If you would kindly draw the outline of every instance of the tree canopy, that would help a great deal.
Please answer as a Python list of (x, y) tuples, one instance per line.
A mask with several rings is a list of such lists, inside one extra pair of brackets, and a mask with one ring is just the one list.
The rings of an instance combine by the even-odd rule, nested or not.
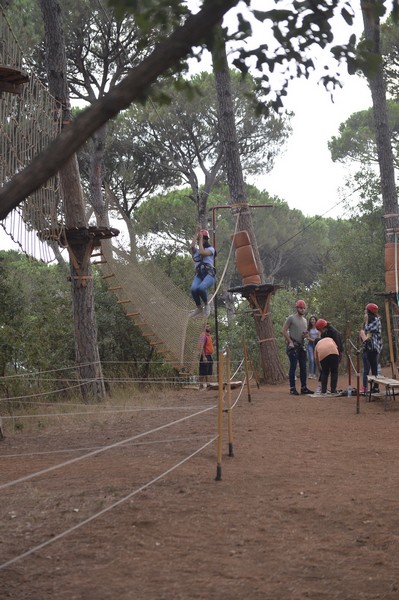
[[(151, 88), (160, 76), (173, 70), (177, 74), (184, 69), (188, 57), (194, 55), (198, 48), (212, 48), (213, 41), (212, 30), (229, 10), (237, 6), (239, 0), (204, 0), (199, 13), (191, 14), (182, 0), (167, 1), (163, 0), (110, 0), (110, 5), (119, 11), (120, 17), (128, 9), (134, 15), (136, 24), (145, 32), (156, 29), (159, 41), (152, 53), (127, 75), (125, 79), (92, 107), (83, 112), (48, 148), (0, 191), (0, 218), (4, 218), (10, 210), (51, 176), (91, 135), (119, 112), (127, 107), (134, 101), (148, 97)], [(333, 46), (334, 37), (332, 19), (337, 12), (350, 26), (354, 18), (351, 3), (338, 0), (322, 0), (316, 3), (294, 2), (285, 9), (275, 8), (268, 11), (260, 11), (253, 8), (250, 0), (244, 0), (251, 17), (239, 11), (236, 31), (229, 33), (225, 32), (226, 39), (235, 41), (237, 55), (233, 63), (243, 73), (247, 73), (252, 65), (251, 72), (255, 74), (257, 88), (263, 92), (267, 100), (257, 107), (272, 107), (277, 110), (282, 106), (282, 100), (287, 93), (288, 83), (293, 77), (308, 76), (315, 66), (311, 51), (315, 46), (325, 49), (340, 62), (345, 60), (350, 72), (354, 72), (359, 66), (365, 69), (372, 63), (368, 52), (356, 52), (356, 37), (353, 33), (346, 44)], [(244, 44), (252, 32), (251, 18), (271, 27), (271, 37), (272, 45), (265, 43), (249, 50)], [(274, 97), (271, 93), (271, 75), (278, 66), (282, 67), (281, 85)], [(330, 68), (321, 79), (327, 87), (336, 85), (339, 81)], [(384, 12), (386, 8), (383, 2), (374, 2), (376, 10)], [(397, 13), (397, 0), (392, 3), (393, 14)], [(177, 25), (187, 15), (184, 25)]]

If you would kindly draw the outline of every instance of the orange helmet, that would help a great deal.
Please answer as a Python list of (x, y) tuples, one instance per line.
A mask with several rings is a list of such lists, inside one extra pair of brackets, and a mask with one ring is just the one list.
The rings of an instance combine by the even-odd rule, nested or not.
[(322, 319), (318, 319), (316, 323), (316, 329), (321, 330), (328, 326), (328, 322), (326, 320)]
[(301, 300), (297, 300), (295, 304), (295, 307), (300, 308), (305, 308), (306, 310), (306, 305), (305, 301), (300, 299)]
[(376, 315), (377, 314), (378, 314), (379, 307), (374, 303), (370, 303), (366, 305), (366, 310), (367, 310)]
[(201, 228), (200, 233), (203, 237), (207, 237), (208, 238), (210, 237), (209, 234), (208, 230), (204, 229), (202, 229)]

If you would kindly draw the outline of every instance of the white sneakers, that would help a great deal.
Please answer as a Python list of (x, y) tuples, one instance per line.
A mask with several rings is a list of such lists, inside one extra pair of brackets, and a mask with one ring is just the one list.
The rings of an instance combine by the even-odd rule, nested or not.
[(208, 317), (210, 315), (211, 309), (211, 305), (207, 304), (202, 307), (198, 307), (193, 311), (190, 312), (190, 317), (193, 318), (200, 316)]

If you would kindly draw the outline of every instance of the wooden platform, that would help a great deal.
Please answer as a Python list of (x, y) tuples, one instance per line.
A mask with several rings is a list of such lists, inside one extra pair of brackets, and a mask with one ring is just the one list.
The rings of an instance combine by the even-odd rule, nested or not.
[[(386, 410), (389, 399), (396, 401), (395, 390), (399, 390), (399, 380), (382, 376), (368, 375), (368, 381), (369, 385), (368, 400), (371, 401), (371, 396), (379, 396), (384, 395), (384, 412)], [(381, 392), (378, 394), (372, 394), (373, 385), (381, 385), (385, 387), (385, 394), (383, 395)]]
[(15, 94), (21, 94), (23, 90), (23, 85), (29, 81), (29, 77), (25, 72), (20, 69), (6, 65), (0, 65), (0, 92), (7, 92)]

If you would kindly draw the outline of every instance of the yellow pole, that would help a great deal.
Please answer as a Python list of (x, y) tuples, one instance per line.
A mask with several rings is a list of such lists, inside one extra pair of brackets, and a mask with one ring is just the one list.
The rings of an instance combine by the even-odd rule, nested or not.
[(388, 297), (385, 297), (385, 311), (386, 315), (387, 333), (389, 346), (390, 360), (391, 366), (392, 378), (396, 379), (396, 374), (394, 368), (394, 354), (392, 340), (391, 323), (390, 316), (389, 301)]
[(249, 378), (248, 360), (248, 356), (246, 344), (244, 336), (242, 336), (242, 341), (244, 352), (244, 360), (245, 366), (246, 380), (248, 396), (248, 402), (251, 402), (251, 396)]
[(232, 421), (231, 396), (231, 380), (230, 357), (230, 352), (228, 348), (226, 355), (226, 376), (227, 384), (226, 399), (228, 418), (228, 457), (234, 457), (233, 448), (233, 444)]
[(224, 358), (222, 353), (219, 353), (218, 358), (218, 432), (217, 455), (217, 464), (216, 481), (219, 481), (223, 478), (221, 477), (222, 471), (222, 428), (223, 406), (223, 384)]

